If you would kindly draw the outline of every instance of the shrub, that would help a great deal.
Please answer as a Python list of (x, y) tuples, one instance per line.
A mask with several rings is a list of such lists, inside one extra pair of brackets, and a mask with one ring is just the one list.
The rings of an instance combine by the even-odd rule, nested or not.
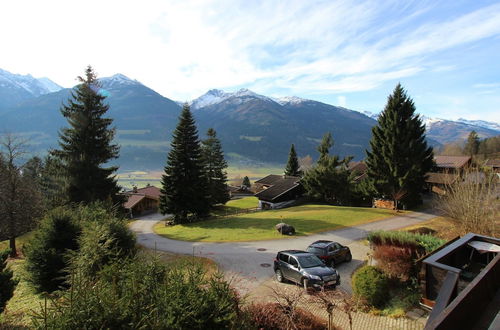
[[(247, 306), (246, 311), (249, 315), (252, 327), (256, 329), (271, 329), (284, 330), (289, 329), (288, 324), (288, 320), (286, 315), (287, 311), (283, 310), (279, 304), (275, 303), (258, 303)], [(293, 320), (296, 329), (326, 329), (325, 322), (311, 313), (299, 308), (295, 310), (295, 314)]]
[(0, 314), (4, 309), (6, 304), (9, 299), (12, 298), (14, 290), (17, 284), (17, 281), (13, 279), (13, 271), (6, 268), (7, 264), (7, 259), (10, 253), (10, 249), (0, 252)]
[(395, 246), (383, 245), (379, 245), (374, 248), (373, 256), (377, 261), (377, 265), (387, 276), (405, 281), (409, 280), (414, 273), (414, 256), (411, 249)]
[(64, 278), (67, 273), (65, 270), (69, 265), (69, 261), (66, 255), (67, 251), (78, 249), (78, 244), (77, 240), (80, 234), (81, 230), (79, 223), (75, 218), (74, 213), (70, 208), (65, 208), (61, 207), (49, 212), (42, 220), (39, 228), (32, 239), (24, 247), (24, 253), (26, 257), (26, 269), (28, 273), (28, 279), (38, 292), (46, 291), (51, 292), (58, 289), (64, 285)]
[(109, 215), (104, 215), (107, 217), (97, 222), (89, 222), (84, 224), (81, 236), (79, 238), (79, 250), (72, 253), (72, 268), (78, 268), (81, 273), (85, 276), (92, 277), (106, 265), (111, 263), (115, 260), (135, 256), (136, 250), (136, 242), (134, 234), (128, 229), (124, 221)]
[(374, 245), (388, 245), (411, 249), (420, 254), (429, 253), (441, 246), (446, 241), (431, 235), (426, 235), (418, 234), (402, 231), (376, 231), (369, 233), (367, 239)]
[(373, 266), (363, 266), (353, 275), (353, 287), (354, 293), (364, 301), (368, 305), (376, 307), (382, 306), (386, 301), (388, 294), (388, 280), (382, 272)]
[(76, 271), (71, 277), (71, 289), (65, 292), (62, 297), (54, 301), (52, 306), (42, 310), (34, 319), (34, 325), (38, 328), (63, 329), (206, 329), (241, 328), (240, 320), (244, 319), (241, 314), (239, 297), (220, 274), (207, 275), (199, 264), (188, 263), (168, 269), (156, 259), (140, 260), (136, 258), (128, 261), (119, 261), (106, 265), (93, 280)]

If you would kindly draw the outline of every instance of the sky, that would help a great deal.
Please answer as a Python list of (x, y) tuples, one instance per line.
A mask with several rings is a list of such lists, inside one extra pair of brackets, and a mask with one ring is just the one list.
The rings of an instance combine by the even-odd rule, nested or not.
[(399, 81), (414, 100), (418, 113), (428, 116), (449, 119), (467, 118), (500, 122), (500, 2), (479, 0), (461, 1), (399, 1), (311, 1), (203, 0), (83, 1), (20, 0), (0, 2), (0, 68), (15, 73), (49, 78), (64, 87), (72, 87), (87, 65), (92, 65), (101, 77), (120, 73), (137, 80), (168, 98), (179, 101), (189, 101), (214, 88), (230, 91), (246, 88), (268, 96), (297, 96), (360, 111), (378, 112), (383, 110), (387, 97)]

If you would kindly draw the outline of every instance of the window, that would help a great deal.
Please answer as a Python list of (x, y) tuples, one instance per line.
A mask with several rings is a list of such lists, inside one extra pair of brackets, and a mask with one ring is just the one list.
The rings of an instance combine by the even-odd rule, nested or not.
[(280, 260), (284, 262), (288, 263), (288, 255), (282, 254), (280, 254), (279, 257)]
[(298, 262), (295, 258), (291, 257), (290, 258), (290, 265), (295, 266), (293, 267), (298, 267)]

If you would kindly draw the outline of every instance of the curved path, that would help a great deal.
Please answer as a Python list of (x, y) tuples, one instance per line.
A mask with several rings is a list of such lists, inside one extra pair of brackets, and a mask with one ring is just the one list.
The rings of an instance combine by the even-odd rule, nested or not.
[(224, 272), (228, 276), (238, 283), (237, 285), (244, 292), (248, 292), (273, 276), (272, 264), (277, 252), (281, 250), (292, 249), (304, 249), (315, 240), (329, 240), (336, 241), (351, 248), (353, 258), (352, 262), (339, 264), (337, 268), (341, 276), (343, 288), (351, 292), (350, 275), (366, 258), (369, 248), (358, 241), (366, 237), (368, 232), (376, 230), (391, 230), (413, 225), (437, 216), (434, 214), (423, 212), (415, 212), (389, 218), (365, 224), (312, 235), (277, 240), (244, 242), (218, 243), (178, 241), (162, 237), (154, 233), (153, 228), (154, 224), (165, 217), (160, 214), (153, 214), (141, 217), (129, 226), (137, 235), (138, 243), (148, 248), (174, 253), (201, 256), (213, 259)]

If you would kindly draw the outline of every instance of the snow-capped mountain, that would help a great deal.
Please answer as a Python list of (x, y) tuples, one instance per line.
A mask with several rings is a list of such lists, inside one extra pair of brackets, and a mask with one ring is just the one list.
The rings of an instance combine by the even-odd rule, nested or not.
[(296, 96), (287, 96), (283, 97), (277, 98), (272, 99), (274, 100), (281, 105), (290, 104), (299, 104), (303, 102), (309, 101), (311, 100), (301, 98)]
[(457, 121), (465, 124), (472, 125), (484, 128), (500, 131), (500, 125), (499, 123), (491, 122), (480, 120), (468, 120), (463, 118), (459, 118)]
[(47, 78), (35, 78), (30, 75), (24, 75), (14, 74), (0, 68), (0, 109), (8, 107), (25, 100), (61, 90), (63, 88)]
[(201, 96), (193, 100), (189, 103), (192, 109), (199, 109), (217, 104), (230, 99), (234, 102), (239, 103), (244, 102), (244, 99), (259, 99), (267, 101), (276, 102), (276, 101), (269, 97), (262, 95), (256, 93), (248, 89), (243, 88), (235, 92), (226, 92), (222, 90), (216, 89), (209, 90), (208, 92)]
[(114, 88), (120, 86), (125, 86), (130, 85), (128, 86), (137, 85), (142, 85), (139, 81), (131, 79), (126, 76), (122, 74), (118, 73), (110, 77), (105, 77), (98, 79), (101, 83), (103, 88)]

